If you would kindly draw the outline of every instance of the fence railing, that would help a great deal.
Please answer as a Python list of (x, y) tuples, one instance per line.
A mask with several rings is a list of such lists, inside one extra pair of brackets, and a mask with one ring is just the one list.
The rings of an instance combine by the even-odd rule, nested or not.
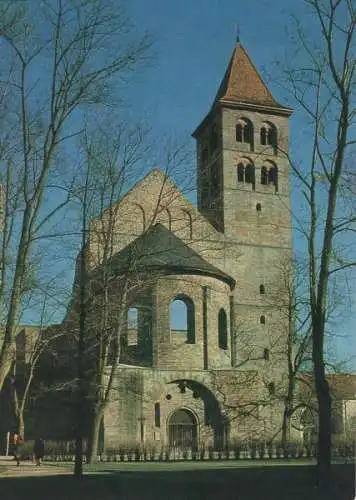
[[(130, 447), (108, 448), (97, 456), (97, 460), (103, 462), (163, 462), (190, 461), (255, 460), (311, 460), (316, 458), (316, 446), (290, 445), (284, 448), (279, 444), (260, 443), (229, 447), (223, 450), (217, 450), (210, 448), (202, 448), (198, 450), (162, 447), (158, 448), (147, 447), (139, 445), (135, 447)], [(354, 461), (355, 453), (355, 447), (352, 443), (347, 445), (334, 446), (332, 450), (332, 457), (334, 461), (346, 462), (350, 462)], [(64, 462), (69, 462), (74, 461), (74, 450), (67, 451), (61, 450), (47, 449), (44, 459), (49, 461)]]

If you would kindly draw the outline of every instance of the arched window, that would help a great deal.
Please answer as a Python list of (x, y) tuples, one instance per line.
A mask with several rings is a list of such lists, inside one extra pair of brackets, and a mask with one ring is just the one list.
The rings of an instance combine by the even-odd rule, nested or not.
[(262, 127), (260, 131), (260, 139), (261, 145), (266, 145), (267, 143), (267, 132), (266, 127)]
[(226, 313), (224, 309), (220, 309), (218, 316), (218, 338), (219, 348), (222, 349), (226, 350), (228, 347), (228, 341), (227, 322), (227, 318)]
[(242, 183), (251, 184), (253, 189), (255, 188), (255, 168), (251, 161), (247, 158), (240, 162), (237, 166), (237, 179), (238, 183)]
[(160, 404), (158, 401), (154, 406), (154, 415), (155, 427), (160, 427)]
[(252, 164), (248, 164), (245, 168), (245, 182), (248, 183), (255, 184), (255, 168)]
[(266, 319), (264, 315), (261, 315), (260, 318), (260, 324), (264, 324), (266, 323)]
[(177, 295), (172, 301), (170, 305), (170, 327), (171, 335), (177, 337), (181, 336), (182, 340), (193, 345), (195, 342), (195, 310), (193, 301), (188, 297), (184, 295)]
[(270, 354), (269, 349), (265, 348), (263, 354), (263, 356), (264, 360), (269, 361), (270, 357)]
[(127, 312), (127, 345), (137, 345), (138, 343), (138, 339), (139, 317), (139, 309), (136, 307), (130, 307)]
[(265, 287), (262, 283), (259, 288), (260, 292), (260, 294), (265, 294)]
[(245, 118), (240, 118), (242, 119), (239, 119), (236, 125), (236, 141), (242, 143), (248, 144), (250, 145), (250, 149), (253, 150), (253, 126), (251, 121)]
[(238, 182), (244, 182), (244, 176), (245, 168), (243, 164), (241, 162), (237, 167), (237, 172)]
[(257, 203), (256, 205), (256, 209), (259, 213), (262, 209), (261, 203)]
[(266, 166), (262, 166), (261, 171), (261, 184), (263, 185), (267, 185), (268, 183), (268, 173), (267, 168)]
[(265, 122), (262, 126), (260, 130), (260, 141), (261, 145), (266, 145), (271, 146), (274, 150), (274, 154), (278, 153), (277, 152), (277, 130), (274, 124), (270, 122)]

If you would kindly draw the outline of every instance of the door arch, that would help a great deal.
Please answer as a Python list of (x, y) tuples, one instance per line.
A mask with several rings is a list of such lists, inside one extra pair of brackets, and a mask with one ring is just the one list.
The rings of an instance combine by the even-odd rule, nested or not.
[(169, 446), (180, 449), (188, 449), (197, 450), (197, 419), (193, 412), (185, 408), (180, 408), (172, 413), (168, 422), (168, 432)]

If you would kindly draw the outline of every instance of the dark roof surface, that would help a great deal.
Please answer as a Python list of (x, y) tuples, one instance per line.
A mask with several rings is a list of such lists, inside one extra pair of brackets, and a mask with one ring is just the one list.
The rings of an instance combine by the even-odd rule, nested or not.
[(110, 264), (111, 270), (114, 274), (120, 274), (128, 271), (152, 269), (163, 271), (166, 274), (186, 274), (201, 275), (213, 277), (227, 283), (232, 288), (235, 284), (235, 280), (230, 276), (208, 262), (173, 233), (159, 223), (151, 227), (151, 228), (111, 258)]

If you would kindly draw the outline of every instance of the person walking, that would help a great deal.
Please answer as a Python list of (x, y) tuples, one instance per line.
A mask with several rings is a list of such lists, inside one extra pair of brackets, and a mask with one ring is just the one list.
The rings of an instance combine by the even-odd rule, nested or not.
[(20, 465), (20, 461), (22, 457), (22, 453), (24, 445), (24, 439), (22, 435), (20, 435), (14, 434), (14, 456), (18, 466)]
[(33, 451), (35, 459), (35, 464), (36, 466), (40, 466), (44, 456), (44, 442), (42, 438), (40, 437), (36, 439), (34, 444)]

